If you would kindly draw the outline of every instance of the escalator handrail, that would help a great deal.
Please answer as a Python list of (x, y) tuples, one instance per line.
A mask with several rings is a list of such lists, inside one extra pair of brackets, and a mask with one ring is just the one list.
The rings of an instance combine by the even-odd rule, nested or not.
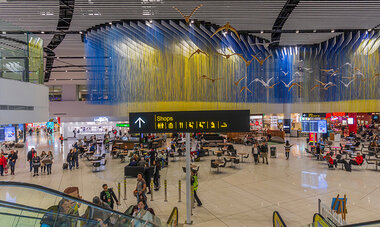
[(132, 220), (137, 220), (143, 222), (141, 223), (146, 223), (146, 222), (154, 226), (158, 226), (158, 225), (152, 222), (148, 221), (125, 214), (121, 212), (106, 208), (98, 206), (97, 205), (81, 199), (68, 195), (56, 190), (52, 189), (39, 185), (28, 183), (21, 182), (7, 181), (0, 181), (0, 187), (16, 187), (27, 188), (39, 191), (55, 196), (60, 197), (86, 205), (97, 209), (103, 211), (113, 213), (122, 217)]
[(68, 214), (63, 214), (65, 213), (51, 211), (39, 208), (29, 206), (21, 204), (16, 203), (12, 203), (7, 201), (0, 200), (0, 207), (4, 207), (12, 209), (14, 209), (31, 212), (42, 214), (56, 214), (62, 216), (68, 217), (73, 219), (77, 219), (77, 220), (89, 222), (98, 223), (98, 221), (92, 219), (88, 219), (80, 216), (76, 216)]
[(380, 220), (375, 220), (373, 221), (363, 222), (361, 223), (349, 224), (341, 226), (342, 227), (355, 227), (364, 226), (376, 224), (380, 224)]

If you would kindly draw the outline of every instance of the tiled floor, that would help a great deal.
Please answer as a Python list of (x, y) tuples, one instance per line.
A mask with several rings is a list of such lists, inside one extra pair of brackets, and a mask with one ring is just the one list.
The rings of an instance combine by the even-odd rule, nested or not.
[[(269, 159), (269, 165), (254, 165), (251, 158), (235, 168), (223, 168), (219, 174), (210, 171), (210, 157), (203, 158), (199, 163), (200, 167), (199, 188), (198, 193), (203, 203), (203, 207), (195, 207), (192, 218), (195, 226), (272, 226), (272, 212), (277, 210), (281, 215), (288, 226), (301, 226), (311, 223), (313, 215), (318, 209), (318, 198), (330, 205), (333, 196), (346, 194), (348, 198), (348, 223), (354, 223), (379, 219), (380, 207), (379, 172), (365, 166), (353, 169), (351, 173), (338, 169), (329, 171), (325, 162), (320, 162), (310, 158), (304, 151), (305, 139), (291, 137), (290, 141), (293, 145), (290, 160), (284, 160), (284, 145), (276, 145), (278, 157)], [(52, 175), (41, 175), (33, 178), (29, 172), (26, 160), (26, 149), (20, 150), (15, 176), (2, 176), (0, 180), (28, 182), (38, 184), (62, 191), (66, 186), (78, 186), (84, 199), (91, 201), (93, 196), (100, 193), (102, 184), (107, 183), (117, 191), (117, 182), (123, 182), (123, 168), (126, 164), (107, 156), (108, 162), (105, 171), (93, 173), (89, 161), (80, 160), (80, 169), (71, 171), (61, 169), (72, 141), (65, 141), (62, 149), (56, 138), (41, 135), (40, 137), (33, 136), (27, 138), (27, 149), (35, 146), (38, 152), (51, 149), (55, 156)], [(154, 201), (147, 202), (161, 219), (166, 220), (174, 206), (179, 207), (180, 222), (184, 222), (186, 214), (185, 205), (185, 175), (182, 171), (185, 162), (183, 157), (179, 159), (161, 171), (161, 183), (166, 179), (168, 183), (168, 202), (164, 202), (164, 191), (162, 186), (159, 192), (154, 192)], [(43, 208), (47, 208), (56, 198), (26, 189), (0, 188), (0, 199), (13, 201)], [(117, 208), (122, 212), (130, 205), (135, 203), (132, 193), (136, 183), (135, 179), (127, 178), (127, 200), (122, 200), (122, 205)], [(182, 180), (182, 203), (178, 202), (178, 180)], [(250, 147), (237, 145), (238, 152), (250, 152)]]

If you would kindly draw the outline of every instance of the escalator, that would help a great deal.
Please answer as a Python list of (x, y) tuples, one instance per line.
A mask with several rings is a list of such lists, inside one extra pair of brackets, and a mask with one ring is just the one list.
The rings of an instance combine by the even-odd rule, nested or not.
[(139, 213), (138, 217), (134, 217), (129, 214), (131, 208), (124, 213), (98, 206), (89, 202), (63, 193), (55, 190), (34, 184), (15, 182), (0, 182), (0, 226), (14, 227), (19, 226), (63, 227), (122, 226), (145, 226), (150, 227), (173, 226), (178, 226), (178, 209), (175, 207), (167, 222), (163, 222), (156, 216), (147, 211), (143, 211)]

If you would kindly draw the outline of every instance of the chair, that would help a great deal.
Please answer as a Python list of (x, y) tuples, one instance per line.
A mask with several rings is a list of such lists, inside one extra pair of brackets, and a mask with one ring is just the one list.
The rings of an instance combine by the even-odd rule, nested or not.
[(219, 172), (219, 164), (218, 166), (215, 162), (215, 160), (211, 160), (211, 167), (210, 172), (212, 168), (213, 169), (217, 169), (217, 172)]
[(246, 158), (248, 159), (249, 158), (249, 154), (248, 152), (246, 156), (243, 156), (243, 161), (245, 157)]
[(368, 169), (368, 166), (371, 165), (375, 165), (376, 167), (376, 160), (374, 159), (366, 158), (365, 160), (367, 164), (366, 169)]
[(238, 159), (234, 159), (233, 163), (235, 164), (239, 164), (240, 162), (240, 160)]
[(223, 162), (225, 163), (219, 165), (219, 167), (226, 167), (227, 162)]
[[(230, 160), (227, 160), (224, 156), (223, 160), (224, 159), (225, 164), (228, 163), (232, 163), (232, 162), (231, 158)], [(224, 167), (225, 167), (225, 166), (224, 165)]]

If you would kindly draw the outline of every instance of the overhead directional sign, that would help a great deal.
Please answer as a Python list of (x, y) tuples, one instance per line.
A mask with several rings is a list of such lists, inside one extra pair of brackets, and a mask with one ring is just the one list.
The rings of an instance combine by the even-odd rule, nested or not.
[(129, 114), (130, 128), (130, 133), (152, 133), (175, 132), (246, 132), (250, 130), (250, 110), (225, 110), (223, 111), (191, 111), (169, 112), (151, 112), (131, 113)]

